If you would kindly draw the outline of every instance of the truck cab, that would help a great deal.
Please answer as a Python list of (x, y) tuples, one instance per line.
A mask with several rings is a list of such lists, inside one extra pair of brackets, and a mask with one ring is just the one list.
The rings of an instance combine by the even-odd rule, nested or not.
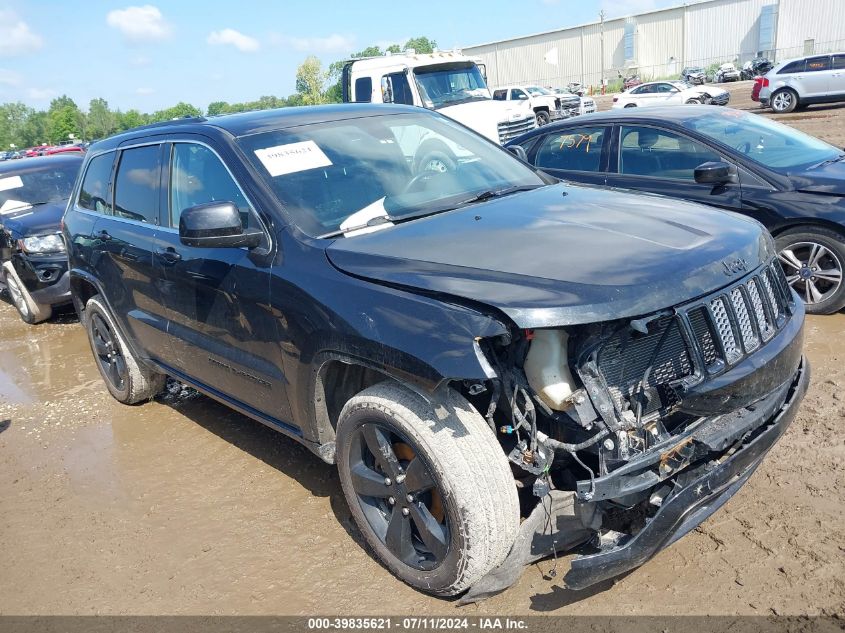
[(448, 51), (423, 54), (407, 51), (401, 54), (351, 60), (344, 64), (341, 83), (344, 102), (372, 103), (393, 103), (418, 106), (437, 111), (463, 124), (495, 142), (502, 143), (536, 127), (534, 114), (527, 103), (502, 103), (493, 100), (485, 80), (483, 69), (476, 61), (456, 51)]

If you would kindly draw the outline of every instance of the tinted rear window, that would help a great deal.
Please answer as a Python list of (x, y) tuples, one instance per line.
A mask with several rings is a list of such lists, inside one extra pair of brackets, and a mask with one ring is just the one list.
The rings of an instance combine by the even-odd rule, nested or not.
[(109, 195), (109, 183), (114, 157), (114, 152), (108, 152), (92, 159), (87, 168), (79, 196), (78, 205), (81, 208), (101, 213), (111, 213), (111, 201)]
[(803, 72), (805, 67), (805, 60), (798, 60), (788, 64), (777, 73), (780, 74), (790, 74), (792, 73)]

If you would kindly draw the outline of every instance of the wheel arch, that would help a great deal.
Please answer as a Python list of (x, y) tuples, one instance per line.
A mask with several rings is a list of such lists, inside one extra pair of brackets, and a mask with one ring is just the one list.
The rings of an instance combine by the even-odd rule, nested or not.
[(797, 229), (806, 228), (810, 230), (814, 228), (822, 228), (833, 231), (845, 240), (845, 227), (840, 223), (822, 218), (808, 217), (797, 218), (787, 218), (783, 223), (769, 229), (772, 236), (777, 237), (787, 231)]

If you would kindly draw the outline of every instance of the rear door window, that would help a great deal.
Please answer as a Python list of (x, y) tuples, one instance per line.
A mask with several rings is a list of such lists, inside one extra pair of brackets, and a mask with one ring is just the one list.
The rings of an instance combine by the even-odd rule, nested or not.
[(806, 60), (806, 72), (817, 72), (831, 70), (830, 62), (831, 60), (829, 56), (810, 58)]
[(841, 55), (837, 55), (833, 57), (832, 64), (832, 68), (835, 70), (845, 70), (845, 54)]
[(542, 169), (549, 169), (573, 171), (600, 172), (602, 165), (602, 149), (607, 127), (582, 127), (547, 135), (539, 145), (534, 161), (535, 165)]
[(78, 207), (99, 213), (112, 214), (112, 208), (109, 187), (115, 153), (109, 152), (90, 159), (82, 184), (79, 196)]
[(115, 181), (115, 202), (114, 215), (128, 219), (157, 225), (161, 169), (161, 147), (157, 145), (150, 145), (122, 151)]

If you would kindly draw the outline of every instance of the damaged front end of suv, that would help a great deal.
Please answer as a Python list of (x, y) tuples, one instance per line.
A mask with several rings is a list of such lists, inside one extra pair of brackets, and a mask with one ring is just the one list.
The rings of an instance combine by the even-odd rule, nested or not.
[[(743, 485), (790, 423), (807, 388), (810, 370), (802, 356), (803, 306), (791, 292), (778, 263), (771, 259), (712, 294), (641, 317), (553, 328), (521, 329), (510, 336), (480, 342), (495, 374), (486, 410), (487, 421), (501, 437), (516, 475), (523, 506), (533, 506), (506, 561), (471, 588), (464, 602), (478, 601), (513, 584), (527, 563), (579, 548), (564, 581), (569, 588), (581, 589), (631, 570), (687, 533), (718, 509)], [(725, 262), (726, 275), (744, 271), (745, 261)]]

